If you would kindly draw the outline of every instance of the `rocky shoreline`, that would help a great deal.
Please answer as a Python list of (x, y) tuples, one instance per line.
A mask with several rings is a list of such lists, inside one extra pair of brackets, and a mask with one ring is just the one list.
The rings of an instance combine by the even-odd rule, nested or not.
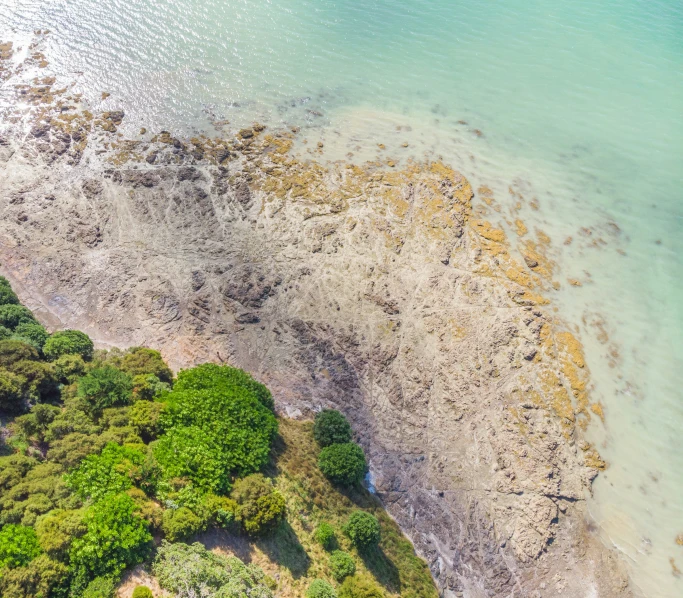
[[(631, 596), (631, 587), (616, 554), (602, 545), (587, 518), (585, 498), (604, 461), (582, 437), (582, 427), (601, 409), (588, 400), (589, 376), (579, 342), (556, 315), (544, 292), (553, 285), (553, 267), (544, 237), (516, 246), (473, 205), (474, 191), (464, 177), (440, 161), (390, 168), (377, 163), (324, 165), (298, 159), (291, 150), (296, 133), (255, 126), (228, 137), (180, 139), (165, 131), (128, 140), (117, 131), (126, 116), (120, 111), (96, 113), (46, 72), (47, 61), (37, 45), (19, 62), (10, 43), (0, 45), (0, 79), (3, 96), (17, 98), (3, 113), (0, 134), (0, 265), (28, 305), (53, 327), (79, 327), (101, 342), (149, 344), (162, 349), (169, 362), (178, 368), (207, 360), (228, 362), (250, 371), (272, 389), (279, 409), (292, 417), (305, 417), (325, 405), (347, 414), (370, 459), (372, 483), (388, 509), (427, 560), (443, 596)], [(485, 188), (476, 191), (485, 201), (493, 199)]]

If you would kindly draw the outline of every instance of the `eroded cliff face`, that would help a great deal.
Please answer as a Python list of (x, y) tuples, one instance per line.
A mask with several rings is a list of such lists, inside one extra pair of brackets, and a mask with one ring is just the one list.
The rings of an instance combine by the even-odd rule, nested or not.
[(336, 407), (348, 416), (369, 458), (372, 482), (389, 510), (428, 561), (444, 596), (630, 596), (628, 584), (615, 557), (589, 532), (584, 498), (603, 463), (596, 451), (581, 439), (580, 424), (589, 418), (588, 374), (579, 343), (557, 318), (542, 291), (552, 283), (552, 264), (546, 259), (543, 238), (516, 248), (472, 207), (473, 191), (465, 178), (442, 163), (418, 163), (399, 169), (341, 163), (328, 166), (297, 160), (290, 151), (293, 134), (253, 128), (228, 139), (176, 139), (167, 132), (130, 141), (116, 134), (123, 113), (90, 114), (74, 96), (56, 91), (53, 80), (35, 80), (35, 86), (18, 90), (32, 107), (27, 114), (6, 112), (0, 147), (0, 262), (27, 304), (54, 326), (80, 327), (102, 343), (158, 346), (176, 368), (207, 360), (224, 361), (249, 370), (272, 389), (279, 409), (293, 417), (305, 416), (322, 407)]

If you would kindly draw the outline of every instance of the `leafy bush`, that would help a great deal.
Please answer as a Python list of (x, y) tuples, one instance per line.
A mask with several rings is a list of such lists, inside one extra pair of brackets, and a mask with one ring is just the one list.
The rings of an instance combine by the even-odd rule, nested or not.
[(20, 304), (19, 300), (17, 296), (12, 289), (10, 284), (5, 277), (0, 276), (0, 305), (15, 304)]
[(356, 568), (355, 562), (351, 555), (340, 550), (335, 550), (330, 556), (330, 566), (332, 574), (336, 581), (341, 582), (347, 577), (355, 574)]
[(37, 323), (31, 311), (22, 305), (10, 304), (5, 305), (0, 305), (0, 324), (13, 331), (21, 324), (28, 323)]
[(230, 497), (237, 503), (236, 518), (248, 534), (261, 534), (276, 526), (282, 520), (285, 510), (285, 500), (281, 493), (273, 487), (272, 481), (266, 478), (261, 474), (252, 474), (236, 482)]
[(160, 352), (152, 349), (141, 347), (135, 347), (130, 349), (126, 355), (122, 358), (119, 368), (133, 377), (140, 375), (155, 375), (161, 382), (172, 383), (173, 373), (163, 360)]
[(346, 577), (344, 582), (339, 589), (339, 598), (385, 598), (385, 594), (381, 588), (372, 580), (365, 576), (356, 576)]
[(204, 390), (212, 388), (224, 388), (229, 389), (242, 388), (248, 391), (257, 398), (260, 403), (272, 411), (274, 407), (274, 402), (271, 394), (267, 387), (253, 379), (249, 374), (242, 370), (228, 366), (206, 363), (187, 370), (181, 370), (174, 386), (175, 390)]
[(113, 577), (107, 576), (109, 577), (97, 577), (91, 581), (81, 595), (81, 598), (114, 598), (116, 587), (116, 581)]
[(0, 411), (8, 413), (17, 413), (24, 410), (24, 400), (23, 387), (21, 378), (10, 372), (5, 370), (0, 370)]
[(171, 544), (163, 539), (153, 566), (153, 572), (162, 588), (172, 593), (178, 598), (193, 598), (197, 596), (220, 596), (226, 598), (246, 596), (253, 598), (272, 598), (272, 593), (267, 585), (265, 576), (262, 570), (254, 565), (246, 565), (236, 557), (228, 557), (210, 552), (199, 543), (189, 545), (181, 543)]
[(85, 374), (86, 368), (85, 363), (80, 355), (67, 354), (59, 357), (53, 362), (53, 364), (55, 375), (60, 382), (67, 384), (71, 384)]
[(22, 382), (22, 388), (25, 398), (32, 403), (43, 401), (55, 400), (59, 398), (59, 394), (58, 383), (51, 365), (43, 362), (28, 360), (22, 360), (13, 364), (10, 368), (12, 372), (19, 377)]
[(93, 411), (98, 412), (105, 408), (120, 405), (124, 405), (130, 403), (132, 392), (132, 380), (130, 375), (110, 366), (104, 366), (93, 370), (79, 380), (78, 389), (78, 396), (87, 399)]
[(19, 567), (25, 565), (40, 554), (40, 548), (35, 530), (31, 527), (10, 524), (3, 527), (0, 531), (0, 570), (5, 567), (12, 568)]
[(145, 455), (137, 450), (112, 443), (108, 443), (99, 454), (86, 457), (77, 468), (66, 477), (67, 485), (83, 499), (89, 498), (96, 501), (109, 494), (116, 494), (131, 488), (134, 471), (139, 474), (140, 468), (145, 459)]
[(24, 339), (29, 344), (38, 350), (41, 351), (49, 335), (46, 329), (40, 324), (36, 322), (26, 322), (18, 325), (14, 330), (14, 334), (20, 340)]
[(84, 535), (73, 540), (69, 555), (71, 567), (74, 572), (74, 588), (76, 593), (85, 587), (90, 580), (100, 576), (117, 576), (128, 566), (142, 562), (149, 552), (151, 537), (143, 520), (134, 514), (135, 504), (132, 498), (125, 494), (107, 496), (89, 508), (84, 518), (86, 530)]
[(52, 558), (59, 560), (66, 560), (73, 540), (83, 535), (87, 530), (83, 520), (85, 512), (83, 509), (73, 510), (66, 510), (58, 509), (48, 513), (39, 519), (35, 527), (41, 549)]
[(132, 397), (134, 401), (152, 401), (164, 391), (170, 390), (170, 384), (163, 382), (156, 376), (152, 374), (141, 374), (133, 377), (132, 382)]
[(42, 404), (39, 404), (34, 406), (28, 414), (16, 418), (14, 422), (14, 429), (27, 439), (33, 440), (37, 442), (44, 442), (48, 428), (60, 412), (59, 408), (55, 406)]
[(10, 598), (35, 598), (51, 596), (66, 596), (66, 588), (63, 587), (67, 579), (68, 569), (66, 565), (61, 562), (52, 559), (46, 555), (42, 554), (31, 561), (25, 566), (12, 569), (5, 569), (0, 577), (0, 596)]
[(130, 408), (128, 415), (130, 425), (134, 428), (144, 441), (149, 442), (157, 438), (160, 432), (160, 415), (164, 407), (164, 403), (160, 403), (141, 400), (133, 404)]
[(352, 438), (351, 428), (349, 423), (345, 416), (336, 410), (328, 409), (324, 409), (316, 415), (314, 425), (314, 437), (321, 447), (326, 447), (335, 444), (349, 443)]
[(361, 551), (366, 550), (377, 545), (380, 540), (380, 528), (378, 520), (372, 515), (364, 511), (357, 510), (351, 515), (347, 524), (345, 530), (354, 545)]
[(334, 444), (323, 448), (319, 456), (319, 460), (318, 464), (321, 471), (327, 478), (336, 483), (349, 486), (360, 482), (364, 477), (367, 467), (366, 461), (362, 448), (354, 443), (346, 443), (342, 444)]
[(0, 340), (0, 367), (10, 368), (17, 362), (25, 360), (39, 360), (39, 355), (35, 348), (24, 342), (16, 340)]
[(310, 585), (306, 592), (306, 598), (337, 598), (337, 595), (333, 587), (327, 581), (320, 579), (315, 579)]
[(94, 347), (92, 341), (85, 333), (75, 330), (64, 330), (53, 333), (46, 341), (43, 347), (43, 352), (47, 359), (52, 361), (64, 355), (79, 355), (86, 361), (90, 361), (93, 356)]
[(146, 586), (138, 586), (133, 590), (132, 598), (154, 598), (152, 591)]
[(330, 550), (334, 546), (336, 542), (336, 538), (334, 529), (328, 522), (322, 522), (318, 527), (315, 533), (315, 537), (316, 541), (322, 545), (326, 550)]
[(162, 529), (167, 539), (172, 542), (187, 538), (204, 529), (203, 521), (187, 507), (181, 507), (177, 509), (168, 509), (163, 512)]

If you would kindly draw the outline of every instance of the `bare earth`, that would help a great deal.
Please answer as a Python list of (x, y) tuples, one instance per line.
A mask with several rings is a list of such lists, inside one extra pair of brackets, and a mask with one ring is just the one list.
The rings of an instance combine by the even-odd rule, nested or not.
[[(165, 133), (127, 141), (116, 133), (123, 114), (92, 114), (52, 80), (38, 78), (26, 89), (12, 87), (11, 47), (0, 55), (0, 81), (32, 108), (26, 115), (7, 110), (0, 121), (0, 265), (26, 303), (53, 327), (80, 327), (103, 344), (159, 347), (173, 366), (182, 367), (205, 360), (224, 361), (248, 370), (272, 389), (279, 410), (291, 417), (306, 417), (323, 405), (338, 408), (348, 416), (370, 460), (371, 479), (386, 506), (427, 561), (444, 596), (545, 596), (591, 597), (632, 596), (618, 556), (600, 543), (587, 520), (585, 499), (603, 463), (595, 449), (582, 440), (582, 427), (600, 406), (591, 405), (587, 389), (589, 376), (580, 345), (543, 296), (554, 280), (543, 238), (516, 247), (472, 207), (473, 190), (463, 176), (442, 163), (414, 164), (391, 170), (376, 164), (323, 166), (299, 161), (291, 154), (292, 133), (253, 129), (226, 139), (177, 139)], [(24, 62), (24, 69), (40, 68), (40, 55)]]

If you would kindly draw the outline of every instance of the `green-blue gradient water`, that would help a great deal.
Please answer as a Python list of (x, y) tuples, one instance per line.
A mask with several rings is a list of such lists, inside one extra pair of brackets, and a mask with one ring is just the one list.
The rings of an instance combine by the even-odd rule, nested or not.
[[(676, 577), (674, 566), (683, 570), (683, 548), (674, 541), (683, 530), (683, 53), (683, 2), (679, 0), (481, 0), (477, 2), (458, 0), (133, 0), (5, 0), (0, 6), (0, 37), (27, 41), (33, 29), (50, 29), (45, 48), (53, 70), (65, 80), (76, 80), (80, 90), (97, 106), (126, 108), (130, 134), (140, 126), (186, 131), (207, 128), (209, 120), (230, 120), (232, 127), (254, 121), (301, 126), (309, 143), (302, 152), (324, 140), (326, 158), (406, 157), (440, 156), (470, 177), (474, 185), (486, 184), (492, 188), (502, 212), (490, 215), (495, 220), (513, 220), (511, 188), (539, 201), (540, 210), (521, 209), (527, 224), (549, 234), (562, 271), (557, 299), (561, 316), (576, 326), (585, 345), (594, 384), (591, 398), (604, 404), (606, 423), (594, 423), (588, 432), (611, 467), (596, 482), (590, 508), (604, 540), (624, 552), (635, 582), (647, 597), (683, 597), (683, 579)], [(581, 288), (566, 284), (569, 277), (583, 281)], [(102, 90), (113, 95), (101, 102)]]

